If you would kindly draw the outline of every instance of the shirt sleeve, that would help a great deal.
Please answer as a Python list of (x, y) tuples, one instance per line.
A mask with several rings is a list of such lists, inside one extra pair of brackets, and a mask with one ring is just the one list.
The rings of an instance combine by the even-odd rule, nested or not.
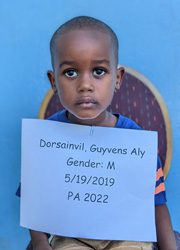
[(159, 155), (158, 158), (157, 165), (156, 178), (155, 195), (155, 205), (161, 205), (165, 204), (167, 200), (166, 199), (166, 194), (165, 190), (164, 177), (162, 168), (162, 164)]

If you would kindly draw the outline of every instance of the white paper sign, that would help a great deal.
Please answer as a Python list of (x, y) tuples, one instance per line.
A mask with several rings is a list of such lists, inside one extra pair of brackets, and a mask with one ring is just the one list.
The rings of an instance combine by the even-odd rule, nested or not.
[(22, 226), (32, 229), (58, 235), (73, 237), (113, 240), (156, 241), (154, 197), (156, 169), (157, 163), (157, 133), (148, 131), (100, 127), (83, 126), (45, 120), (29, 119), (24, 119), (22, 125), (22, 158), (21, 181), (21, 207), (20, 222)]

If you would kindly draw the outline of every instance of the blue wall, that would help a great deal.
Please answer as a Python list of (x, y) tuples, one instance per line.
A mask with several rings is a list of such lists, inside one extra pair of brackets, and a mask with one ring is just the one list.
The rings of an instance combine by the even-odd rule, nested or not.
[(21, 118), (36, 118), (42, 100), (49, 86), (46, 74), (47, 69), (51, 68), (48, 42), (52, 33), (62, 22), (76, 15), (90, 15), (106, 21), (116, 32), (120, 40), (120, 63), (133, 68), (142, 73), (154, 83), (162, 95), (168, 107), (172, 124), (173, 134), (173, 157), (171, 169), (166, 183), (168, 203), (174, 228), (180, 231), (180, 170), (179, 166), (180, 158), (178, 151), (180, 147), (180, 105), (179, 101), (180, 89), (180, 14), (180, 0), (156, 0), (152, 1), (136, 0), (131, 1), (113, 0), (105, 0), (101, 1), (95, 0), (20, 0), (15, 1), (1, 0), (0, 5), (0, 69), (1, 73), (0, 124), (0, 166), (1, 170), (0, 183), (0, 250), (23, 250), (28, 240), (28, 232), (19, 226), (19, 201), (14, 194), (20, 178), (20, 140)]

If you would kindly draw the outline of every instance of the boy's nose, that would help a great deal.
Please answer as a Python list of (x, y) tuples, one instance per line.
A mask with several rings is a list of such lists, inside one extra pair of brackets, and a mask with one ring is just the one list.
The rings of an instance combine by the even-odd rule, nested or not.
[(92, 92), (94, 88), (93, 83), (92, 77), (89, 75), (84, 75), (78, 79), (78, 90), (79, 92), (83, 92), (87, 91), (90, 92), (88, 91)]

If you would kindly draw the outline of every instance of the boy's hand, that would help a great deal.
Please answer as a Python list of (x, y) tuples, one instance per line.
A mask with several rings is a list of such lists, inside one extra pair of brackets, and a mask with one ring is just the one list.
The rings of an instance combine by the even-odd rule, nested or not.
[(33, 248), (33, 250), (52, 250), (51, 246), (49, 245), (48, 238), (47, 234), (45, 233), (32, 230), (30, 230), (31, 239)]
[(52, 250), (51, 246), (50, 245), (48, 246), (39, 246), (35, 248), (32, 249), (34, 250)]
[(35, 250), (52, 250), (51, 246), (49, 245), (47, 245), (43, 246), (45, 245), (42, 245), (38, 246), (32, 249)]

